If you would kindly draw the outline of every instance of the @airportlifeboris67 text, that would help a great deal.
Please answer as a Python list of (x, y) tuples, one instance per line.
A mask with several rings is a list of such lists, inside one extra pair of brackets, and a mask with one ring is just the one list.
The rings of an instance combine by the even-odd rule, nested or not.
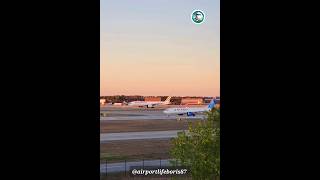
[(188, 175), (188, 169), (185, 167), (161, 167), (163, 168), (155, 167), (143, 167), (145, 168), (139, 167), (131, 167), (130, 170), (130, 175), (133, 176), (183, 176)]

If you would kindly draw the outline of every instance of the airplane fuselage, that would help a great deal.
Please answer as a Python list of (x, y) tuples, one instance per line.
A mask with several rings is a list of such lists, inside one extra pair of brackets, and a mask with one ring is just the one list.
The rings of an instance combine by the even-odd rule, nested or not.
[(173, 108), (169, 108), (163, 111), (164, 113), (170, 115), (168, 114), (173, 114), (182, 115), (187, 114), (187, 116), (195, 116), (195, 113), (200, 113), (209, 111), (216, 106), (216, 105), (213, 98), (208, 106), (200, 107), (187, 107)]
[(166, 104), (163, 102), (154, 102), (148, 101), (150, 102), (142, 101), (134, 101), (136, 102), (132, 102), (127, 105), (132, 106), (144, 106), (153, 105)]
[(210, 109), (206, 107), (205, 108), (201, 107), (200, 109), (200, 107), (196, 108), (197, 107), (191, 108), (187, 107), (183, 107), (181, 108), (169, 108), (164, 111), (164, 113), (169, 114), (180, 114), (193, 113), (197, 113), (209, 111)]

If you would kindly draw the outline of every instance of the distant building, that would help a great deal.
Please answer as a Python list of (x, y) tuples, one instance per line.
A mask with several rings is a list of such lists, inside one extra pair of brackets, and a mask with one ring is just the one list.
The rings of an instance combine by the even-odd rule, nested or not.
[(161, 97), (154, 97), (150, 96), (152, 97), (146, 97), (145, 96), (144, 101), (161, 101)]
[(181, 103), (181, 105), (198, 105), (203, 104), (203, 99), (201, 98), (182, 98)]
[(112, 105), (117, 106), (122, 106), (124, 104), (122, 103), (115, 103)]
[(213, 98), (204, 98), (204, 103), (208, 104), (209, 103), (210, 103)]
[(106, 99), (100, 99), (100, 104), (103, 105), (106, 103)]
[(220, 97), (218, 96), (215, 97), (215, 102), (216, 104), (220, 104)]

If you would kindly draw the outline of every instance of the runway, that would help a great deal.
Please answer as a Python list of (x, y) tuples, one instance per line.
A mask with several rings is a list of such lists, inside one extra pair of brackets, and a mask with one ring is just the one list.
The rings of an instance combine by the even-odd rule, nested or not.
[(100, 164), (100, 173), (106, 173), (106, 169), (108, 173), (117, 172), (124, 172), (125, 170), (129, 171), (131, 166), (141, 166), (141, 168), (144, 166), (153, 166), (160, 167), (161, 164), (161, 167), (166, 166), (171, 166), (170, 161), (170, 159), (163, 159), (160, 163), (160, 159), (156, 160), (149, 160), (130, 162), (126, 162), (126, 165), (125, 162), (117, 163), (109, 163), (108, 162), (107, 167), (105, 163), (104, 164)]
[(132, 132), (114, 133), (104, 133), (100, 134), (100, 143), (104, 143), (108, 141), (130, 140), (143, 139), (156, 139), (163, 138), (161, 139), (177, 137), (177, 133), (182, 131), (184, 130), (171, 130), (169, 131), (154, 131), (136, 132)]
[(195, 116), (187, 116), (169, 115), (163, 113), (163, 109), (154, 109), (148, 108), (150, 109), (142, 108), (137, 108), (119, 107), (115, 107), (109, 108), (105, 107), (99, 111), (105, 115), (106, 116), (101, 116), (100, 119), (102, 121), (111, 121), (132, 120), (175, 120), (179, 118), (182, 119), (202, 119), (206, 116), (203, 114), (198, 114)]

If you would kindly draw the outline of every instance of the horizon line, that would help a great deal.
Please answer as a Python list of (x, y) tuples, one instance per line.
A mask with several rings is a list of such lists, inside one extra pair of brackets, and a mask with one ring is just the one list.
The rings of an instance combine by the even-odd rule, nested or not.
[(100, 95), (100, 97), (103, 96), (155, 96), (153, 97), (161, 96), (165, 96), (180, 97), (212, 97), (221, 96), (219, 95), (210, 96), (204, 95), (129, 95), (121, 94), (118, 94), (114, 95)]

